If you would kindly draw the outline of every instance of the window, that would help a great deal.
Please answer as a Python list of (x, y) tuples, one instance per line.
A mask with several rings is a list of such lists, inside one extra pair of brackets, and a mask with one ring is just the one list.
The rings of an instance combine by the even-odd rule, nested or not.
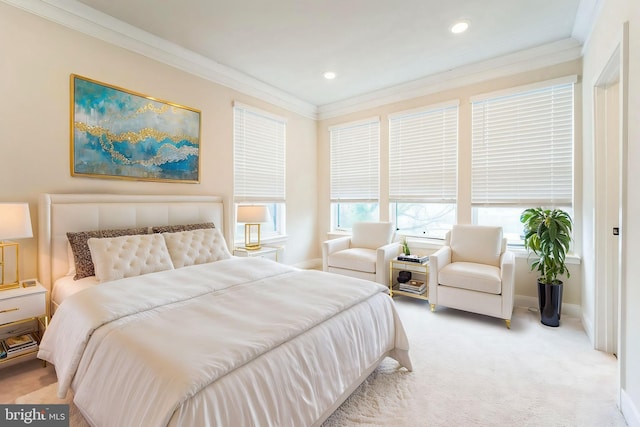
[[(285, 234), (285, 146), (286, 124), (285, 119), (258, 109), (235, 102), (234, 107), (234, 200), (236, 204), (266, 204), (269, 208), (271, 218), (269, 223), (262, 224), (261, 229), (262, 240)], [(244, 226), (236, 224), (235, 242), (244, 241)]]
[(399, 113), (389, 116), (389, 186), (390, 216), (400, 234), (436, 238), (443, 238), (456, 220), (457, 161), (458, 127), (458, 104), (456, 102), (428, 108)]
[(521, 243), (522, 226), (519, 221), (520, 213), (528, 207), (539, 206), (552, 208), (559, 207), (572, 212), (573, 199), (574, 86), (575, 77), (514, 90), (507, 93), (480, 96), (472, 100), (472, 215), (475, 224), (502, 225), (510, 243)]
[(350, 229), (353, 223), (359, 221), (377, 221), (379, 217), (379, 161), (380, 125), (378, 117), (372, 119), (335, 126), (330, 128), (330, 194), (332, 206), (332, 228), (343, 230)]

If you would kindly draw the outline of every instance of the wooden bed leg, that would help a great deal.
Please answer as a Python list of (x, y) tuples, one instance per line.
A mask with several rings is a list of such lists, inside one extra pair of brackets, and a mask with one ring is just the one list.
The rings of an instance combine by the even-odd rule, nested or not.
[(506, 325), (508, 329), (511, 329), (511, 320), (509, 319), (505, 319)]
[(431, 312), (435, 312), (435, 309), (436, 305), (434, 304), (430, 304)]

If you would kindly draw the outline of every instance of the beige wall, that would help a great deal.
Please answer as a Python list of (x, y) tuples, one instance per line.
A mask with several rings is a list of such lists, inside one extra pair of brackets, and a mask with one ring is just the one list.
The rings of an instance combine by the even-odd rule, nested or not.
[[(576, 60), (554, 66), (445, 91), (346, 115), (320, 121), (318, 125), (319, 209), (318, 233), (321, 239), (326, 237), (331, 227), (329, 195), (329, 127), (334, 125), (376, 116), (380, 116), (381, 132), (381, 176), (380, 181), (381, 189), (388, 188), (388, 116), (393, 113), (431, 105), (452, 100), (460, 100), (459, 120), (458, 223), (471, 223), (471, 196), (470, 192), (471, 154), (471, 115), (470, 98), (476, 95), (571, 75), (581, 75), (581, 60)], [(525, 253), (517, 262), (516, 295), (533, 297), (537, 295), (536, 280), (535, 274), (530, 272)], [(579, 265), (570, 265), (571, 278), (565, 280), (563, 303), (580, 305), (581, 272)], [(576, 107), (576, 140), (581, 142), (581, 109)], [(577, 106), (581, 98), (581, 86), (578, 82), (576, 86)], [(580, 237), (575, 242), (576, 254), (581, 255)], [(385, 204), (389, 201), (385, 191), (381, 191), (381, 203)], [(381, 208), (381, 220), (388, 220), (388, 212)], [(580, 183), (581, 169), (577, 167), (576, 174), (577, 178), (576, 182)], [(580, 236), (581, 228), (577, 222), (575, 235)], [(579, 143), (575, 158), (581, 159)], [(575, 212), (580, 212), (578, 199)]]
[[(296, 178), (287, 180), (287, 233), (289, 237), (285, 252), (285, 263), (295, 263), (318, 256), (315, 231), (316, 194), (312, 190), (317, 186), (316, 159), (308, 154), (316, 152), (316, 122), (123, 49), (85, 35), (0, 2), (0, 115), (1, 201), (26, 201), (30, 203), (34, 228), (37, 229), (37, 197), (42, 192), (80, 192), (147, 194), (213, 194), (225, 197), (227, 218), (232, 217), (232, 105), (236, 100), (287, 118), (287, 176)], [(158, 183), (70, 177), (70, 77), (72, 73), (179, 104), (198, 109), (202, 112), (201, 147), (201, 184)], [(21, 277), (36, 277), (36, 238), (21, 241)], [(231, 224), (227, 219), (225, 236), (231, 236)]]

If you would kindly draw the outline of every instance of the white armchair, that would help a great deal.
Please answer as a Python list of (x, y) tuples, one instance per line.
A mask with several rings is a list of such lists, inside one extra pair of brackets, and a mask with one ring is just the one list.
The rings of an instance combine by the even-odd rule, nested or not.
[(506, 249), (506, 241), (503, 237), (501, 227), (466, 225), (455, 225), (446, 237), (444, 246), (429, 257), (429, 300), (432, 312), (439, 305), (504, 319), (508, 328), (510, 328), (514, 299), (515, 265), (515, 255)]
[(324, 241), (322, 245), (323, 263), (323, 270), (349, 276), (371, 280), (388, 286), (389, 276), (389, 262), (401, 253), (401, 243), (392, 241), (395, 234), (393, 222), (360, 222), (353, 225), (352, 235)]

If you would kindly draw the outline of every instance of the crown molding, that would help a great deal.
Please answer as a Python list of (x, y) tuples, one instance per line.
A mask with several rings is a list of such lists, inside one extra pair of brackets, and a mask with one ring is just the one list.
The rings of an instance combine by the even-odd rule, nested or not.
[(522, 51), (456, 68), (409, 82), (330, 104), (323, 105), (318, 107), (318, 119), (322, 120), (410, 99), (485, 81), (558, 64), (581, 58), (582, 56), (580, 43), (572, 37), (562, 40)]
[(69, 28), (166, 64), (173, 67), (264, 101), (309, 118), (317, 120), (317, 107), (274, 87), (212, 60), (132, 26), (74, 0), (0, 0), (10, 5)]
[(574, 24), (574, 34), (578, 34), (580, 38), (569, 38), (534, 48), (456, 68), (409, 82), (321, 106), (316, 106), (245, 74), (132, 26), (74, 0), (0, 0), (5, 3), (61, 25), (166, 64), (173, 67), (314, 120), (326, 119), (463, 86), (578, 59), (582, 56), (581, 43), (583, 37), (587, 38), (600, 9), (601, 0), (580, 0), (580, 23)]
[(580, 41), (583, 46), (583, 53), (587, 45), (596, 22), (601, 13), (604, 1), (602, 0), (580, 0), (576, 15), (572, 32), (572, 37)]

